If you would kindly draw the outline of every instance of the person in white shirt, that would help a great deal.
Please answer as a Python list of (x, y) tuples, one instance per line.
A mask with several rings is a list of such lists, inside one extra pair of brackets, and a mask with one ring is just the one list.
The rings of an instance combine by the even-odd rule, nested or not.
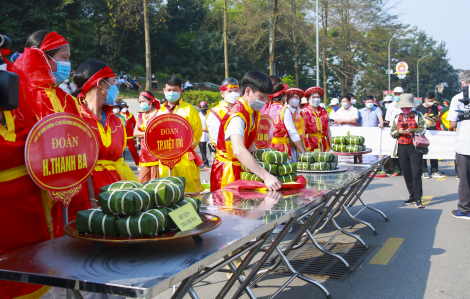
[(70, 82), (69, 79), (65, 79), (63, 83), (59, 85), (59, 89), (60, 88), (65, 92), (69, 94), (71, 94), (76, 91), (76, 87), (75, 84)]
[(336, 113), (339, 108), (339, 100), (337, 98), (333, 98), (330, 103), (330, 107), (332, 107), (332, 109), (329, 114), (329, 119), (331, 120), (335, 120), (336, 118)]
[(391, 123), (395, 118), (395, 116), (400, 114), (402, 113), (401, 109), (398, 109), (395, 107), (398, 101), (399, 103), (400, 99), (400, 95), (404, 93), (404, 91), (402, 87), (395, 87), (394, 90), (393, 102), (389, 104), (386, 108), (387, 108), (387, 112), (385, 118), (385, 120)]
[(341, 107), (336, 113), (335, 120), (331, 123), (336, 124), (340, 126), (346, 126), (353, 127), (357, 126), (357, 122), (359, 117), (358, 113), (358, 109), (352, 106), (351, 101), (351, 97), (348, 95), (346, 95), (342, 97), (341, 102)]
[(184, 91), (186, 91), (193, 90), (193, 86), (190, 82), (190, 80), (187, 80), (185, 84), (184, 85)]
[(210, 167), (209, 162), (207, 158), (206, 151), (207, 144), (209, 141), (209, 134), (206, 125), (206, 119), (207, 115), (208, 103), (205, 101), (201, 101), (199, 104), (200, 111), (199, 113), (200, 121), (201, 119), (202, 133), (201, 138), (199, 144), (199, 148), (201, 152), (202, 158), (206, 169)]

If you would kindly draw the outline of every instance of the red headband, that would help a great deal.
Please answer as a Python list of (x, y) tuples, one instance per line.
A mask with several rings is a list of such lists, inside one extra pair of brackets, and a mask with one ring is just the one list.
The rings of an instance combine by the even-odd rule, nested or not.
[(239, 84), (228, 84), (224, 86), (220, 86), (219, 89), (221, 91), (225, 91), (229, 89), (234, 89), (239, 88)]
[(65, 38), (64, 38), (56, 32), (49, 32), (45, 37), (42, 43), (41, 44), (40, 49), (44, 52), (60, 48), (64, 46), (69, 44)]
[(283, 87), (283, 89), (278, 92), (274, 94), (269, 95), (269, 98), (272, 99), (285, 93), (286, 91), (289, 87), (287, 84), (284, 84)]
[(108, 78), (111, 77), (115, 77), (115, 75), (109, 66), (107, 66), (102, 69), (89, 78), (83, 86), (80, 93), (77, 97), (78, 99), (83, 98), (85, 94), (93, 88), (100, 79)]
[(146, 98), (150, 99), (150, 103), (155, 105), (156, 109), (160, 109), (160, 102), (156, 99), (150, 94), (144, 91), (145, 92), (141, 92), (140, 95), (141, 96), (148, 97)]

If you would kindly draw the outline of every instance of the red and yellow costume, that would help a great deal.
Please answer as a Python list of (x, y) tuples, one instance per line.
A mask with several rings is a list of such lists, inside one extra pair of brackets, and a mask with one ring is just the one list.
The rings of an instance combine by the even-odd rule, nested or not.
[[(199, 166), (203, 164), (202, 160), (194, 151), (200, 140), (202, 135), (202, 128), (199, 115), (196, 109), (191, 105), (180, 99), (172, 109), (168, 105), (164, 105), (157, 111), (157, 116), (170, 113), (179, 115), (186, 119), (190, 124), (193, 130), (193, 146), (191, 147), (191, 151), (183, 155), (180, 162), (176, 164), (171, 172), (172, 176), (180, 176), (185, 177), (186, 181), (185, 193), (196, 193), (205, 190), (200, 181), (199, 176), (200, 171)], [(161, 165), (159, 167), (159, 177), (169, 177), (169, 167)]]
[(224, 187), (228, 184), (240, 178), (241, 164), (234, 155), (232, 149), (231, 142), (225, 140), (225, 132), (230, 121), (236, 116), (242, 118), (245, 123), (244, 136), (244, 144), (247, 149), (252, 145), (256, 137), (260, 113), (254, 110), (247, 104), (243, 98), (240, 98), (231, 108), (222, 120), (221, 127), (224, 130), (219, 130), (219, 134), (217, 144), (217, 149), (216, 158), (213, 164), (212, 168), (210, 181), (211, 185), (211, 192), (215, 191)]
[(266, 112), (269, 117), (273, 120), (274, 130), (273, 138), (269, 147), (270, 148), (276, 149), (281, 152), (285, 152), (288, 153), (288, 156), (291, 157), (291, 151), (289, 143), (288, 132), (286, 127), (284, 123), (284, 113), (286, 108), (288, 107), (279, 102), (273, 102), (267, 110)]
[[(229, 111), (230, 107), (228, 103), (226, 101), (222, 100), (218, 105), (210, 109), (208, 112), (206, 119), (208, 118), (210, 113), (211, 113), (216, 117), (220, 124), (227, 113)], [(210, 137), (212, 143), (215, 144), (212, 139), (212, 138), (209, 133), (209, 137)], [(208, 130), (208, 125), (206, 121), (206, 130)], [(214, 138), (218, 138), (218, 136), (217, 136)]]
[[(141, 138), (141, 151), (139, 159), (139, 166), (142, 167), (147, 167), (156, 166), (159, 164), (159, 160), (153, 155), (151, 154), (146, 146), (146, 144), (144, 138)], [(152, 118), (156, 117), (158, 110), (156, 110), (147, 116), (146, 113), (141, 113), (138, 115), (137, 124), (138, 131), (145, 132), (148, 123)]]
[[(323, 152), (330, 150), (330, 140), (329, 131), (328, 114), (326, 110), (319, 106), (318, 109), (318, 114), (309, 104), (304, 106), (301, 112), (305, 122), (306, 132), (308, 135), (304, 140), (304, 144), (312, 150), (319, 149)], [(310, 94), (315, 93), (319, 93), (322, 98), (324, 94), (323, 88), (319, 87), (312, 87), (306, 90), (305, 95), (308, 98)]]
[(126, 123), (127, 147), (133, 158), (137, 166), (139, 163), (139, 156), (136, 148), (135, 145), (133, 133), (134, 129), (136, 126), (136, 121), (134, 116), (131, 112), (127, 111), (126, 113), (121, 113), (123, 112), (119, 113), (126, 118)]

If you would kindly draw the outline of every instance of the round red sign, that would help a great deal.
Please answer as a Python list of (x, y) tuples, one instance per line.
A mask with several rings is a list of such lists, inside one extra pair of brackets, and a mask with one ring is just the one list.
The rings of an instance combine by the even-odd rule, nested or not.
[(258, 126), (256, 138), (254, 142), (257, 148), (260, 149), (267, 148), (271, 143), (271, 141), (273, 137), (274, 131), (274, 127), (273, 122), (270, 116), (266, 115), (262, 114), (264, 115), (260, 115), (259, 125)]
[(61, 201), (68, 207), (71, 199), (81, 191), (83, 182), (87, 180), (96, 165), (98, 158), (98, 140), (94, 133), (82, 119), (75, 115), (70, 113), (55, 113), (40, 120), (32, 129), (26, 142), (25, 153), (26, 166), (31, 177), (37, 185), (46, 190), (50, 191), (53, 199)]
[(193, 142), (193, 131), (189, 122), (184, 118), (175, 114), (163, 114), (152, 119), (147, 126), (144, 139), (149, 152), (159, 159), (162, 164), (167, 166), (171, 169), (179, 162), (184, 154), (189, 151)]

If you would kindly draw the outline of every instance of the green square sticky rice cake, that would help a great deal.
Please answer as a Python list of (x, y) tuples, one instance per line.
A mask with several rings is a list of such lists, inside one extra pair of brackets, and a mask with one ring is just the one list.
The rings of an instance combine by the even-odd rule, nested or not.
[(350, 137), (346, 137), (347, 143), (350, 145), (360, 145), (364, 144), (365, 140), (364, 137), (360, 136), (352, 136)]
[(84, 210), (77, 212), (76, 225), (76, 229), (81, 233), (97, 234), (102, 235), (114, 236), (118, 236), (119, 232), (117, 227), (116, 222), (119, 218), (114, 215), (108, 215), (104, 213), (100, 208), (96, 209), (92, 209)]
[(322, 152), (318, 153), (314, 153), (315, 162), (329, 162), (333, 160), (334, 158), (334, 154), (332, 153)]
[(313, 152), (310, 152), (306, 153), (300, 153), (298, 156), (298, 161), (300, 162), (304, 162), (313, 163), (314, 161), (314, 154)]
[(142, 188), (142, 184), (138, 182), (121, 180), (108, 185), (104, 186), (100, 188), (100, 192), (104, 192), (109, 191), (118, 190), (137, 189)]
[(334, 144), (347, 145), (346, 137), (344, 136), (335, 136), (331, 138), (331, 142)]
[(330, 164), (327, 162), (316, 162), (310, 165), (310, 170), (317, 171), (326, 171), (330, 170)]
[(281, 164), (277, 164), (277, 171), (276, 175), (279, 176), (292, 173), (297, 171), (297, 163), (287, 162)]
[(115, 190), (111, 191), (103, 192), (98, 195), (98, 199), (102, 210), (105, 214), (122, 216), (131, 215), (136, 213), (145, 211), (153, 207), (153, 199), (151, 193), (145, 190), (139, 189), (129, 189), (127, 190)]
[(246, 172), (241, 172), (240, 177), (241, 180), (252, 181), (256, 181), (263, 182), (263, 180), (259, 177), (256, 175), (252, 173)]
[(149, 191), (153, 194), (154, 198), (154, 207), (161, 208), (168, 206), (181, 200), (184, 198), (185, 183), (185, 179), (180, 177), (166, 177), (162, 178), (154, 179), (144, 184), (144, 189)]
[(310, 170), (310, 163), (308, 162), (298, 162), (297, 165), (297, 169), (300, 170)]
[(278, 151), (276, 150), (278, 149), (266, 148), (264, 149), (260, 149), (256, 150), (251, 153), (254, 158), (259, 161), (262, 161), (262, 154), (266, 152)]
[[(263, 162), (257, 161), (259, 165), (269, 172), (271, 174), (275, 175), (277, 172), (277, 165), (275, 164), (270, 164), (266, 162)], [(241, 167), (243, 171), (252, 173), (251, 172), (246, 166), (242, 165)]]
[(121, 236), (135, 237), (139, 236), (144, 237), (152, 237), (156, 236), (159, 232), (165, 229), (165, 223), (167, 216), (167, 210), (163, 208), (164, 209), (154, 209), (150, 210), (130, 216), (124, 217), (120, 219), (116, 222), (119, 232)]
[(283, 183), (294, 182), (297, 180), (297, 174), (295, 173), (291, 173), (281, 176), (277, 176), (277, 178), (283, 185)]
[(279, 164), (287, 162), (288, 154), (284, 152), (280, 152), (276, 151), (277, 152), (266, 152), (262, 154), (262, 158), (261, 160), (270, 164)]

